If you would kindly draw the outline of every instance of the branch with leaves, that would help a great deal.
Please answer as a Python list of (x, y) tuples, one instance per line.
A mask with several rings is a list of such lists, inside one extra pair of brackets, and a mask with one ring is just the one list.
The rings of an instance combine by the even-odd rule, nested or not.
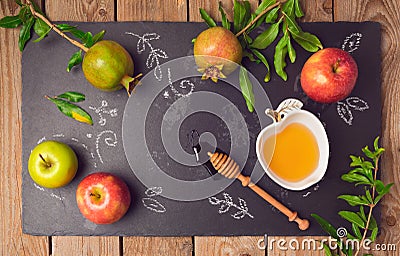
[[(347, 232), (346, 239), (355, 239), (359, 241), (359, 244), (364, 244), (365, 240), (368, 239), (373, 242), (376, 238), (378, 233), (378, 227), (375, 219), (373, 215), (373, 210), (385, 195), (389, 193), (393, 183), (385, 185), (381, 180), (377, 179), (379, 168), (379, 160), (385, 149), (378, 146), (379, 137), (374, 140), (373, 150), (370, 150), (368, 146), (364, 147), (362, 151), (369, 161), (363, 157), (357, 156), (350, 156), (352, 162), (349, 164), (353, 169), (347, 173), (342, 175), (342, 180), (351, 183), (355, 183), (355, 186), (364, 185), (365, 195), (339, 195), (338, 198), (346, 201), (351, 206), (357, 207), (358, 211), (340, 211), (338, 214), (344, 219), (351, 223), (353, 234)], [(338, 255), (357, 256), (360, 252), (360, 247), (353, 253), (353, 248), (346, 248), (342, 239), (337, 235), (337, 229), (325, 219), (316, 214), (312, 214), (322, 228), (331, 236), (338, 240), (338, 250), (334, 251), (324, 244), (324, 247), (326, 255)]]
[[(81, 64), (83, 60), (82, 53), (87, 52), (89, 48), (99, 41), (103, 39), (105, 32), (104, 30), (93, 36), (91, 32), (84, 32), (77, 29), (77, 26), (73, 26), (66, 24), (54, 24), (47, 19), (45, 15), (34, 1), (28, 0), (24, 3), (20, 0), (15, 1), (20, 7), (19, 14), (14, 16), (7, 16), (0, 19), (0, 27), (5, 28), (14, 28), (21, 27), (18, 44), (20, 51), (23, 51), (27, 42), (32, 38), (32, 28), (38, 38), (32, 42), (36, 43), (44, 39), (52, 29), (54, 31), (74, 45), (81, 49), (73, 54), (70, 59), (67, 68), (69, 73), (73, 66)], [(76, 38), (77, 40), (72, 39), (68, 34), (69, 34)], [(82, 41), (80, 43), (76, 40)]]
[[(250, 61), (263, 64), (267, 71), (263, 81), (267, 82), (270, 81), (270, 66), (267, 58), (262, 51), (278, 40), (275, 50), (273, 64), (274, 62), (275, 71), (285, 82), (288, 78), (285, 69), (287, 55), (291, 63), (294, 63), (296, 59), (296, 52), (293, 46), (293, 41), (300, 45), (305, 50), (311, 52), (315, 52), (323, 48), (319, 39), (314, 35), (308, 32), (304, 32), (295, 20), (304, 16), (304, 14), (298, 0), (284, 0), (280, 1), (274, 0), (263, 0), (252, 14), (249, 1), (244, 1), (234, 0), (233, 32), (241, 44), (243, 49), (243, 56), (248, 57)], [(251, 93), (244, 96), (249, 110), (252, 113), (254, 104), (254, 97), (251, 86), (244, 91)], [(222, 26), (231, 31), (231, 24), (226, 15), (226, 14), (220, 2), (219, 9), (222, 20)], [(210, 28), (218, 25), (215, 22), (204, 9), (200, 9), (201, 16)], [(262, 25), (266, 26), (265, 30), (253, 39), (251, 32)], [(245, 86), (252, 84), (241, 84), (242, 91)], [(246, 77), (242, 77), (241, 81), (247, 81)], [(247, 72), (240, 72), (243, 76)]]

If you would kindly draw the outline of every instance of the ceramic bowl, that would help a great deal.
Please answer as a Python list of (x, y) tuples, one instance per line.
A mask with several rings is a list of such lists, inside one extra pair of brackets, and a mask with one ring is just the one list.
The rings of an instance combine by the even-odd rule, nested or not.
[[(318, 118), (310, 112), (301, 109), (302, 105), (300, 101), (293, 99), (289, 99), (292, 103), (295, 102), (294, 107), (283, 108), (282, 105), (288, 105), (288, 103), (282, 102), (276, 111), (266, 110), (266, 113), (272, 117), (275, 122), (263, 129), (257, 137), (256, 148), (257, 157), (266, 173), (274, 182), (287, 189), (294, 190), (303, 190), (313, 185), (322, 179), (326, 171), (328, 165), (329, 151), (329, 145), (326, 132), (322, 124)], [(319, 149), (319, 161), (315, 170), (308, 176), (300, 181), (292, 182), (283, 179), (270, 170), (267, 162), (263, 155), (263, 147), (266, 139), (279, 133), (292, 123), (298, 123), (307, 127), (313, 134), (317, 142)]]

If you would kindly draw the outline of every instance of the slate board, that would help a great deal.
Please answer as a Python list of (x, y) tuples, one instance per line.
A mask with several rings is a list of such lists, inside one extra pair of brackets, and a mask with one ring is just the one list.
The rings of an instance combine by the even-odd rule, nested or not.
[[(271, 82), (263, 85), (274, 108), (285, 98), (292, 97), (300, 99), (304, 104), (304, 108), (316, 114), (326, 127), (331, 150), (328, 170), (323, 180), (317, 185), (303, 191), (296, 192), (283, 189), (264, 175), (257, 184), (290, 208), (297, 211), (301, 217), (310, 219), (311, 225), (307, 231), (300, 232), (297, 226), (251, 191), (236, 181), (223, 191), (213, 196), (221, 200), (230, 200), (239, 207), (243, 206), (239, 198), (246, 201), (249, 214), (244, 214), (240, 220), (232, 217), (239, 211), (233, 206), (219, 214), (220, 205), (214, 205), (207, 199), (190, 202), (177, 201), (149, 192), (133, 173), (125, 156), (122, 135), (122, 126), (125, 104), (129, 98), (123, 90), (111, 93), (101, 92), (89, 85), (79, 67), (68, 74), (65, 70), (68, 59), (77, 49), (53, 33), (39, 44), (29, 43), (22, 57), (23, 99), (22, 105), (23, 135), (22, 175), (23, 179), (23, 232), (35, 235), (131, 235), (160, 236), (221, 235), (320, 235), (325, 234), (309, 214), (317, 213), (339, 226), (350, 228), (336, 213), (349, 207), (336, 198), (339, 193), (354, 192), (353, 186), (340, 180), (340, 175), (348, 170), (349, 154), (359, 154), (361, 148), (372, 141), (381, 132), (380, 59), (380, 26), (376, 23), (302, 23), (304, 30), (317, 34), (326, 47), (343, 47), (352, 53), (359, 66), (359, 78), (351, 96), (364, 100), (357, 103), (369, 108), (362, 111), (349, 101), (337, 104), (323, 105), (314, 103), (305, 96), (299, 84), (299, 74), (305, 61), (311, 54), (295, 46), (297, 53), (296, 63), (287, 65), (288, 81), (284, 83), (275, 73), (271, 73)], [(76, 23), (82, 30), (97, 32), (103, 29), (107, 30), (105, 39), (117, 40), (131, 53), (136, 63), (136, 73), (154, 72), (145, 64), (151, 49), (148, 44), (143, 51), (138, 37), (124, 34), (131, 31), (141, 37), (147, 33), (155, 33), (160, 37), (150, 41), (152, 48), (162, 50), (169, 58), (159, 57), (159, 63), (192, 54), (192, 41), (206, 26), (201, 23), (176, 23), (129, 22), (125, 23)], [(77, 207), (75, 200), (75, 188), (87, 174), (99, 171), (110, 171), (124, 179), (130, 187), (133, 202), (126, 216), (113, 225), (96, 225), (84, 219)], [(66, 187), (54, 190), (41, 188), (34, 184), (27, 171), (27, 163), (30, 152), (40, 141), (55, 139), (69, 144), (77, 153), (80, 165), (76, 178)], [(203, 165), (190, 167), (171, 161), (160, 143), (160, 129), (163, 113), (175, 101), (181, 98), (167, 84), (165, 90), (157, 96), (145, 118), (145, 131), (136, 131), (145, 136), (151, 157), (161, 169), (170, 175), (183, 180), (200, 180), (211, 176)], [(245, 168), (260, 173), (260, 166), (256, 165), (255, 140), (264, 123), (256, 120), (264, 113), (249, 114), (239, 91), (223, 83), (217, 85), (194, 78), (191, 82), (195, 85), (194, 92), (207, 91), (223, 95), (237, 106), (248, 126), (250, 141), (249, 155)], [(200, 113), (186, 117), (179, 132), (179, 142), (185, 152), (192, 153), (188, 135), (194, 128), (200, 133), (208, 131), (214, 134), (218, 148), (229, 151), (231, 140), (226, 138), (226, 124), (215, 115)], [(95, 125), (89, 126), (76, 122), (63, 116), (56, 107), (45, 99), (43, 95), (56, 95), (66, 91), (78, 91), (86, 94), (87, 100), (80, 105), (92, 115)], [(262, 82), (266, 70), (262, 66), (244, 61), (245, 66)], [(138, 154), (146, 150), (145, 145), (137, 144), (132, 140), (128, 147), (129, 151), (136, 150)], [(272, 65), (273, 46), (266, 51)], [(343, 120), (338, 113), (338, 108), (346, 110)], [(152, 185), (163, 186), (155, 179)], [(135, 102), (140, 105), (140, 97), (136, 97)], [(138, 88), (138, 95), (143, 92), (144, 88)], [(163, 81), (169, 77), (164, 73)], [(172, 97), (166, 97), (165, 91)]]

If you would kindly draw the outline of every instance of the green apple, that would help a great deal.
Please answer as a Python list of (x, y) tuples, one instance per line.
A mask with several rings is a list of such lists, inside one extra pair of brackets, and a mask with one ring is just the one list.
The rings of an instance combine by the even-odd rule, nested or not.
[(41, 186), (48, 188), (58, 188), (67, 185), (74, 177), (78, 168), (78, 160), (74, 151), (67, 145), (61, 142), (55, 141), (44, 141), (35, 147), (32, 151), (29, 158), (28, 165), (29, 173), (34, 182)]

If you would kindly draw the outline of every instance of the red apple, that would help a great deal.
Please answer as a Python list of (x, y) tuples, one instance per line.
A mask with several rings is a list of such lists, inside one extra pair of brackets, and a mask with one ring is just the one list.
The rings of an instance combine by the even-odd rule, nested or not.
[(303, 67), (301, 74), (301, 85), (304, 91), (312, 100), (323, 103), (331, 103), (339, 101), (345, 98), (350, 94), (354, 87), (358, 76), (358, 68), (356, 62), (349, 53), (337, 48), (326, 48), (313, 54), (306, 62)]
[(130, 192), (125, 182), (121, 179), (114, 175), (109, 173), (100, 172), (98, 173), (94, 173), (87, 176), (81, 181), (77, 188), (76, 195), (77, 204), (79, 209), (85, 218), (97, 224), (110, 224), (116, 222), (124, 216), (130, 206), (131, 198)]

